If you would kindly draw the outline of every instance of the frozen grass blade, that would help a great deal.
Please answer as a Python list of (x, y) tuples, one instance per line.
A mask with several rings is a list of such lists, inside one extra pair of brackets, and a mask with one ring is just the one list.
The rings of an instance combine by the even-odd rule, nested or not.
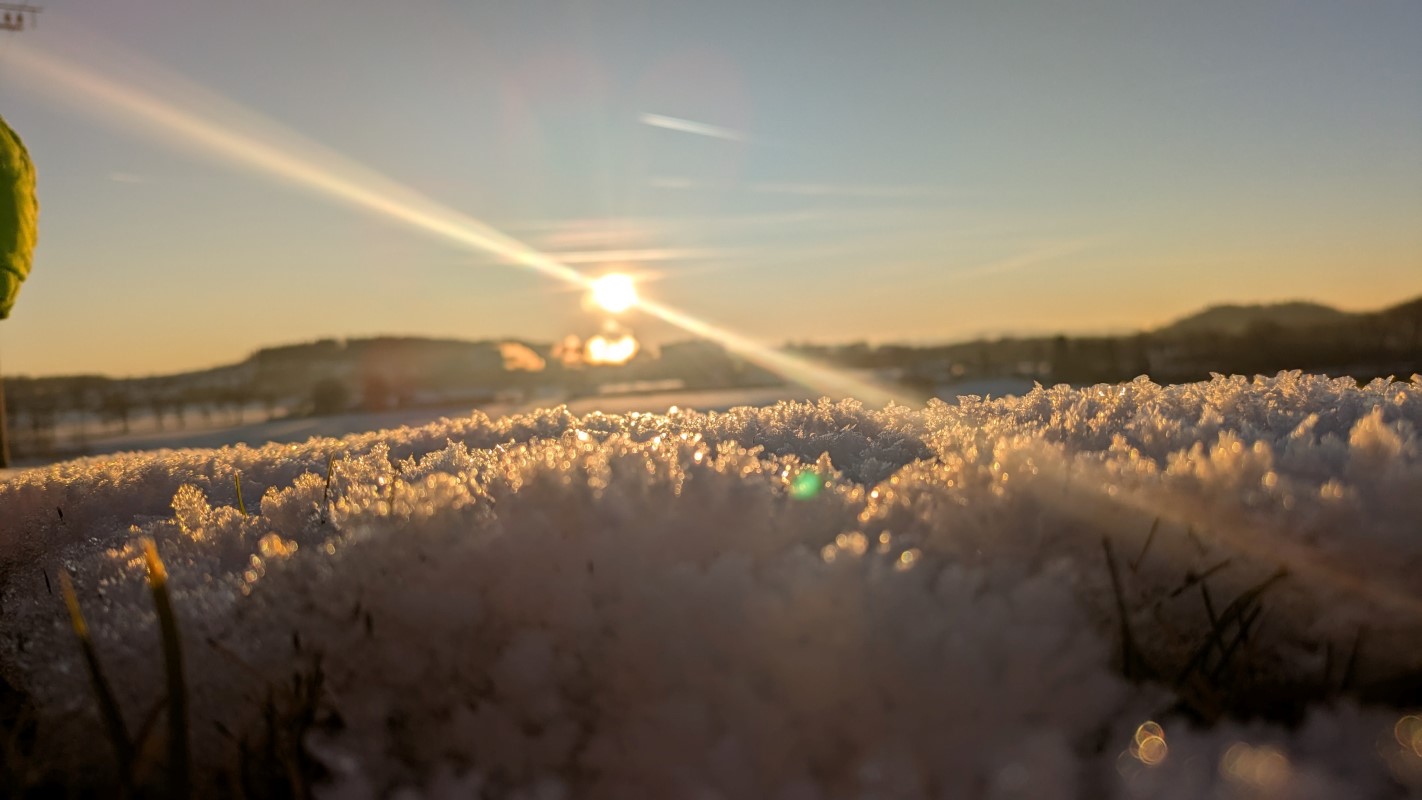
[(243, 517), (248, 516), (243, 497), (241, 482), (241, 472), (234, 472), (234, 479), (236, 490), (236, 497), (239, 510)]
[(148, 571), (148, 579), (160, 628), (168, 690), (169, 748), (169, 775), (170, 797), (185, 798), (190, 795), (190, 755), (187, 710), (187, 691), (184, 675), (180, 640), (167, 582), (166, 568), (152, 539), (143, 539), (143, 545)]
[(110, 685), (104, 674), (92, 639), (69, 574), (61, 568), (58, 573), (61, 592), (70, 616), (71, 625), (79, 641), (99, 708), (117, 762), (118, 770), (126, 794), (134, 760), (134, 752), (117, 702)]
[(330, 496), (332, 479), (334, 467), (335, 454), (329, 454), (327, 461), (327, 471), (324, 491), (323, 492), (322, 507), (320, 517), (320, 523), (323, 525), (327, 523), (330, 510)]

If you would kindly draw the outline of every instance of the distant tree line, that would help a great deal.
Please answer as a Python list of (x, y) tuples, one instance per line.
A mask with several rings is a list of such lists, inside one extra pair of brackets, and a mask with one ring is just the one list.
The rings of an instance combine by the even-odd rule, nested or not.
[(668, 344), (658, 351), (645, 351), (623, 365), (587, 366), (556, 357), (553, 345), (508, 340), (480, 342), (410, 337), (378, 337), (343, 341), (333, 339), (261, 349), (239, 364), (197, 372), (138, 379), (116, 379), (100, 376), (6, 377), (5, 394), (12, 420), (12, 445), (17, 457), (48, 457), (83, 454), (92, 438), (151, 434), (194, 427), (232, 426), (286, 416), (307, 416), (459, 404), (475, 407), (501, 398), (524, 398), (541, 392), (555, 399), (597, 393), (606, 385), (636, 386), (671, 382), (689, 389), (774, 384), (780, 378), (730, 354), (716, 344), (697, 341)]
[(1156, 331), (1122, 336), (998, 338), (927, 347), (857, 343), (836, 346), (794, 345), (789, 350), (839, 366), (893, 372), (906, 383), (928, 387), (968, 378), (1018, 376), (1048, 383), (1088, 384), (1125, 381), (1144, 374), (1163, 384), (1207, 380), (1211, 373), (1254, 375), (1296, 370), (1351, 376), (1363, 380), (1392, 375), (1404, 378), (1422, 371), (1422, 302), (1421, 298), (1382, 311), (1364, 314), (1333, 313), (1325, 321), (1284, 324), (1269, 318), (1266, 307), (1257, 319), (1234, 322), (1229, 329), (1217, 329), (1185, 323)]
[(142, 416), (155, 431), (183, 430), (195, 416), (207, 425), (243, 423), (258, 403), (266, 407), (268, 417), (275, 413), (274, 398), (259, 395), (251, 386), (240, 384), (218, 387), (145, 385), (141, 382), (95, 376), (75, 376), (52, 378), (6, 377), (4, 388), (14, 448), (20, 455), (52, 453), (60, 435), (80, 447), (92, 436), (129, 434), (134, 420)]
[[(10, 415), (11, 447), (16, 457), (82, 454), (92, 438), (242, 424), (285, 416), (319, 415), (458, 403), (476, 406), (501, 396), (526, 397), (545, 390), (566, 397), (599, 392), (604, 386), (673, 385), (696, 389), (775, 384), (782, 379), (704, 340), (666, 344), (657, 355), (645, 352), (621, 366), (582, 367), (559, 360), (551, 344), (381, 337), (345, 341), (327, 340), (260, 350), (239, 364), (197, 372), (138, 379), (116, 379), (93, 375), (37, 378), (6, 376), (3, 396)], [(1087, 384), (1125, 381), (1144, 374), (1165, 383), (1205, 380), (1211, 373), (1266, 374), (1295, 369), (1370, 379), (1377, 376), (1422, 374), (1422, 302), (1422, 298), (1380, 312), (1358, 315), (1293, 304), (1281, 315), (1255, 307), (1212, 309), (1159, 331), (1122, 336), (997, 338), (931, 346), (889, 344), (787, 345), (792, 352), (845, 368), (870, 370), (931, 395), (941, 386), (976, 378), (1011, 377), (1053, 383)]]

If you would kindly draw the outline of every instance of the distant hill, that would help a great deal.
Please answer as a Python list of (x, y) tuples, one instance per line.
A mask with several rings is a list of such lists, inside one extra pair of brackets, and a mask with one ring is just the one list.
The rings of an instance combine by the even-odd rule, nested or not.
[(1230, 304), (1213, 306), (1183, 318), (1160, 329), (1155, 333), (1167, 336), (1208, 333), (1239, 335), (1258, 325), (1273, 325), (1285, 328), (1301, 328), (1339, 324), (1355, 319), (1360, 316), (1317, 303), (1299, 301), (1275, 304), (1251, 305), (1236, 305)]
[(1378, 313), (1381, 317), (1397, 320), (1403, 320), (1422, 321), (1422, 296), (1414, 299), (1388, 308)]

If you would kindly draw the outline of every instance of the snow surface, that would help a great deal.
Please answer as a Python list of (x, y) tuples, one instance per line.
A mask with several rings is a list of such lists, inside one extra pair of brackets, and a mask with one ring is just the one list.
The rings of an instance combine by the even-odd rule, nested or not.
[[(138, 450), (216, 448), (240, 444), (299, 443), (316, 436), (335, 437), (378, 429), (424, 425), (457, 414), (467, 413), (471, 408), (467, 403), (433, 408), (413, 408), (366, 412), (362, 411), (322, 416), (297, 416), (241, 423), (237, 425), (197, 425), (190, 422), (185, 428), (160, 431), (149, 429), (127, 434), (92, 436), (85, 444), (85, 455), (107, 455)], [(499, 414), (515, 411), (515, 406), (506, 403), (482, 406), (484, 413)]]
[[(480, 413), (418, 427), (291, 444), (132, 454), (23, 471), (0, 481), (0, 564), (6, 580), (0, 624), (6, 674), (33, 697), (66, 763), (102, 776), (111, 769), (78, 647), (46, 578), (69, 569), (131, 728), (162, 698), (164, 675), (138, 541), (153, 536), (168, 566), (184, 640), (199, 782), (232, 768), (235, 733), (261, 726), (262, 699), (320, 654), (324, 706), (340, 722), (314, 726), (302, 745), (333, 774), (322, 796), (657, 797), (1330, 798), (1422, 796), (1422, 742), (1401, 708), (1358, 704), (1364, 687), (1392, 686), (1422, 661), (1422, 536), (1422, 379), (1367, 384), (1287, 373), (1166, 387), (1149, 383), (1035, 390), (1019, 398), (872, 410), (853, 402), (789, 403), (721, 412), (576, 416), (564, 408), (492, 420)], [(1209, 695), (1173, 677), (1212, 628), (1194, 577), (1223, 562), (1207, 579), (1217, 610), (1284, 567), (1259, 604), (1263, 612), (1241, 656), (1261, 686), (1327, 686), (1294, 723), (1189, 720), (1178, 701)], [(1130, 682), (1103, 539), (1115, 553), (1136, 654), (1167, 677)], [(237, 474), (249, 515), (235, 507)]]

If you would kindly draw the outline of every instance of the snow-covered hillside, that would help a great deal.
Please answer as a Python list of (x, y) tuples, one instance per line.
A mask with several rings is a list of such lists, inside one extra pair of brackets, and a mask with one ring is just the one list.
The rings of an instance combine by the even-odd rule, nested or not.
[[(134, 736), (165, 694), (162, 655), (139, 542), (151, 536), (168, 567), (183, 641), (196, 784), (215, 794), (284, 766), (277, 783), (312, 781), (321, 796), (649, 797), (1336, 798), (1422, 796), (1422, 721), (1407, 714), (1422, 698), (1422, 529), (1422, 382), (1356, 384), (1295, 374), (1166, 387), (1148, 383), (1038, 390), (1016, 399), (869, 410), (853, 402), (790, 403), (728, 412), (575, 416), (563, 409), (493, 420), (480, 414), (407, 429), (264, 447), (134, 454), (27, 471), (0, 481), (4, 672), (34, 706), (35, 742), (24, 763), (36, 779), (102, 786), (116, 774), (83, 662), (55, 583), (59, 570), (71, 571), (108, 677)], [(147, 781), (161, 784), (166, 759), (160, 723), (139, 761)]]

